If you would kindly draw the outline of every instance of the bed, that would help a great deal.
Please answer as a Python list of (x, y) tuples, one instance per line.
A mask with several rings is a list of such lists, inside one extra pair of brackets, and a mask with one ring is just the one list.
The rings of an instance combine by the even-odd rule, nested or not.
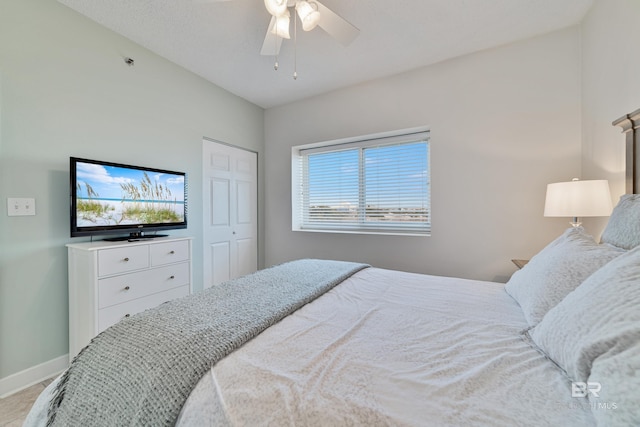
[[(165, 304), (125, 320), (98, 335), (73, 361), (70, 368), (41, 393), (24, 425), (152, 425), (213, 426), (296, 425), (439, 426), (640, 425), (640, 195), (635, 160), (628, 163), (627, 193), (617, 204), (599, 243), (580, 228), (568, 228), (504, 284), (393, 271), (360, 264), (328, 260), (299, 260), (265, 269), (217, 288)], [(614, 122), (627, 134), (628, 159), (635, 159), (640, 137), (640, 109)]]

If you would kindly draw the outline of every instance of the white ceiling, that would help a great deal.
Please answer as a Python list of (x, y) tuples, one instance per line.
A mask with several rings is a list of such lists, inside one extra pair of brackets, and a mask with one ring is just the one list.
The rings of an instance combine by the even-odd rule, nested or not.
[(428, 65), (450, 58), (549, 32), (579, 23), (595, 0), (321, 0), (325, 5), (360, 29), (360, 35), (351, 45), (344, 47), (319, 28), (307, 33), (298, 28), (297, 53), (297, 80), (293, 80), (294, 60), (294, 44), (292, 40), (284, 40), (279, 59), (279, 71), (273, 71), (274, 58), (259, 55), (270, 18), (262, 0), (237, 0), (218, 2), (206, 0), (57, 0), (116, 32), (225, 89), (264, 108), (276, 106), (348, 86)]

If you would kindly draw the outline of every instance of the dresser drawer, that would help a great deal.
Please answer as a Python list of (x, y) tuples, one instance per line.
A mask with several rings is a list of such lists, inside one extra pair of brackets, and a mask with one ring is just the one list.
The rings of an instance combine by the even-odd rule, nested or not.
[(183, 286), (137, 299), (128, 301), (124, 303), (98, 310), (98, 332), (101, 332), (110, 326), (116, 323), (124, 318), (154, 307), (166, 302), (189, 294), (189, 285)]
[(105, 249), (98, 251), (98, 276), (104, 276), (137, 270), (149, 267), (149, 246), (134, 246), (109, 249)]
[(187, 285), (190, 283), (190, 266), (188, 262), (181, 262), (183, 263), (174, 264), (137, 272), (115, 276), (98, 280), (98, 306), (100, 309), (163, 291), (180, 286)]
[(156, 266), (177, 262), (184, 261), (190, 259), (189, 246), (190, 248), (190, 242), (184, 239), (183, 241), (179, 241), (155, 244), (150, 247), (151, 266)]

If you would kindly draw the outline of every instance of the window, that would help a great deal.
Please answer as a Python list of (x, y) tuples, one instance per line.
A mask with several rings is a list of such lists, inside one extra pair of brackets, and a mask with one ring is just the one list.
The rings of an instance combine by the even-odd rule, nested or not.
[(427, 130), (421, 129), (386, 135), (381, 135), (350, 140), (293, 148), (292, 188), (293, 230), (320, 231), (428, 235), (430, 230), (429, 134)]

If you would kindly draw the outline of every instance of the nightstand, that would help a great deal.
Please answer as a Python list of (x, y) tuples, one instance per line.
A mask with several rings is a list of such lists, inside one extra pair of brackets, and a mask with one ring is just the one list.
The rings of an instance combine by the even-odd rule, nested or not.
[(519, 268), (517, 269), (522, 269), (529, 261), (530, 260), (518, 259), (512, 259), (511, 261)]

